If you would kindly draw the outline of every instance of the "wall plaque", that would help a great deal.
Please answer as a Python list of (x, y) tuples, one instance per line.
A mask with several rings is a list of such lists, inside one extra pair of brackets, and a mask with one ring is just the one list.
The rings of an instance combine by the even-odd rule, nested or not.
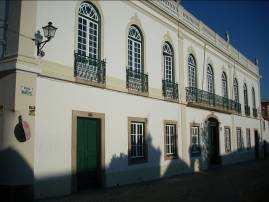
[(30, 107), (29, 105), (29, 115), (31, 116), (35, 116), (35, 110), (36, 110), (35, 106), (31, 105)]
[(20, 93), (24, 95), (31, 96), (32, 96), (33, 92), (33, 88), (28, 87), (24, 86), (21, 86)]

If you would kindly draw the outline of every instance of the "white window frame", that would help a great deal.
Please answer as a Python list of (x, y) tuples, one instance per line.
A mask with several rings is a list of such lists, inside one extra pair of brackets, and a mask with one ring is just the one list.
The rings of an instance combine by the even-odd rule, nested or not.
[(164, 78), (166, 81), (173, 82), (174, 80), (174, 69), (173, 64), (174, 66), (174, 54), (171, 46), (168, 42), (165, 42), (164, 46), (163, 44), (163, 49), (164, 65)]
[(213, 69), (212, 65), (208, 64), (207, 69), (207, 88), (208, 92), (213, 93), (214, 93), (214, 76)]
[(244, 149), (244, 141), (241, 128), (237, 128), (236, 130), (237, 140), (237, 149), (240, 151)]
[(247, 106), (248, 106), (248, 89), (246, 83), (244, 83), (243, 88), (244, 101), (244, 105)]
[[(191, 139), (191, 153), (193, 154), (197, 154), (199, 152), (200, 155), (200, 141), (199, 126), (195, 125), (190, 127)], [(193, 141), (195, 137), (196, 141), (196, 142)], [(192, 152), (195, 151), (194, 153)]]
[(225, 148), (225, 152), (227, 153), (231, 152), (231, 135), (230, 128), (226, 127), (224, 129), (224, 134)]
[(197, 75), (196, 70), (197, 72), (197, 66), (196, 61), (193, 55), (191, 53), (188, 57), (188, 86), (191, 87), (197, 88)]
[(78, 23), (77, 47), (78, 54), (80, 55), (89, 57), (95, 59), (100, 59), (100, 54), (99, 56), (100, 50), (99, 38), (100, 28), (100, 19), (98, 10), (90, 3), (88, 2), (83, 2), (80, 6), (79, 10)]
[(177, 147), (176, 149), (177, 144), (176, 137), (177, 137), (176, 130), (176, 125), (174, 124), (170, 124), (166, 123), (165, 126), (165, 154), (168, 156), (175, 156), (177, 152)]
[(239, 102), (239, 89), (238, 82), (236, 78), (234, 78), (234, 84), (233, 82), (234, 90), (234, 100), (238, 102)]
[(251, 149), (251, 135), (250, 130), (248, 127), (246, 130), (246, 147), (247, 149)]
[(136, 26), (132, 25), (131, 25), (129, 29), (128, 38), (128, 69), (134, 71), (138, 73), (142, 73), (144, 72), (143, 65), (143, 50), (142, 35), (140, 31)]
[(228, 98), (228, 87), (227, 76), (225, 72), (223, 72), (222, 75), (221, 79), (222, 81), (222, 96), (226, 98)]
[(145, 123), (141, 122), (137, 122), (133, 121), (131, 123), (130, 139), (131, 149), (130, 154), (130, 158), (144, 158), (145, 153), (144, 149), (144, 143), (145, 127)]

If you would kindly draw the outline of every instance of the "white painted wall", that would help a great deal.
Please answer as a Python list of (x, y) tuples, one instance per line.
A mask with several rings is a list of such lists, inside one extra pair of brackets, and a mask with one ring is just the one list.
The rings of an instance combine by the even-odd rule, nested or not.
[[(152, 139), (152, 146), (161, 150), (160, 162), (161, 166), (170, 163), (163, 160), (164, 149), (163, 124), (163, 120), (174, 120), (180, 123), (179, 105), (177, 104), (131, 95), (108, 91), (102, 89), (42, 78), (38, 78), (37, 87), (37, 95), (36, 132), (35, 163), (35, 179), (42, 179), (49, 177), (67, 175), (71, 175), (71, 136), (72, 110), (76, 110), (88, 112), (96, 112), (105, 114), (105, 161), (107, 168), (113, 155), (128, 154), (128, 125), (127, 121), (128, 117), (139, 117), (148, 119), (148, 132)], [(127, 160), (120, 165), (122, 166), (114, 170), (107, 169), (107, 172), (130, 170), (146, 167), (159, 166), (153, 163), (155, 158), (149, 150), (149, 163), (129, 166)], [(70, 178), (65, 183), (66, 188), (66, 192), (70, 192)], [(178, 146), (180, 149), (181, 143)]]

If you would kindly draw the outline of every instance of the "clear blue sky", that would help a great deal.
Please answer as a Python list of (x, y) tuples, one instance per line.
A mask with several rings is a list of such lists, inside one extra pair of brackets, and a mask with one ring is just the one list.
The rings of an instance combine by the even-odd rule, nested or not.
[(249, 59), (253, 61), (258, 57), (260, 64), (260, 70), (262, 77), (261, 89), (262, 97), (263, 98), (269, 99), (269, 0), (259, 1), (242, 1), (244, 0), (236, 1), (231, 0), (223, 1), (217, 0), (213, 1), (197, 0), (182, 0), (181, 4), (186, 9), (220, 35), (224, 37), (226, 29), (231, 33), (230, 38), (232, 45)]

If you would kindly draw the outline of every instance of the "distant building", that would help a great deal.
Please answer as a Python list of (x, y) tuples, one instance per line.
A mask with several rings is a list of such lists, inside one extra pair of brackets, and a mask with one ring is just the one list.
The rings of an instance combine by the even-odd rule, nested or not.
[[(27, 190), (33, 191), (35, 198), (68, 194), (82, 188), (95, 185), (112, 186), (155, 179), (176, 174), (199, 171), (216, 164), (227, 164), (252, 159), (258, 154), (261, 135), (260, 77), (259, 68), (217, 34), (187, 11), (176, 1), (115, 1), (7, 1), (5, 20), (6, 29), (0, 33), (4, 41), (1, 46), (0, 75), (0, 183), (19, 190), (23, 187)], [(32, 39), (37, 31), (42, 29), (50, 20), (57, 29), (55, 37), (45, 45), (43, 57), (38, 57), (35, 43)]]
[(269, 100), (262, 100), (261, 104), (262, 110), (262, 115), (265, 120), (269, 121)]

